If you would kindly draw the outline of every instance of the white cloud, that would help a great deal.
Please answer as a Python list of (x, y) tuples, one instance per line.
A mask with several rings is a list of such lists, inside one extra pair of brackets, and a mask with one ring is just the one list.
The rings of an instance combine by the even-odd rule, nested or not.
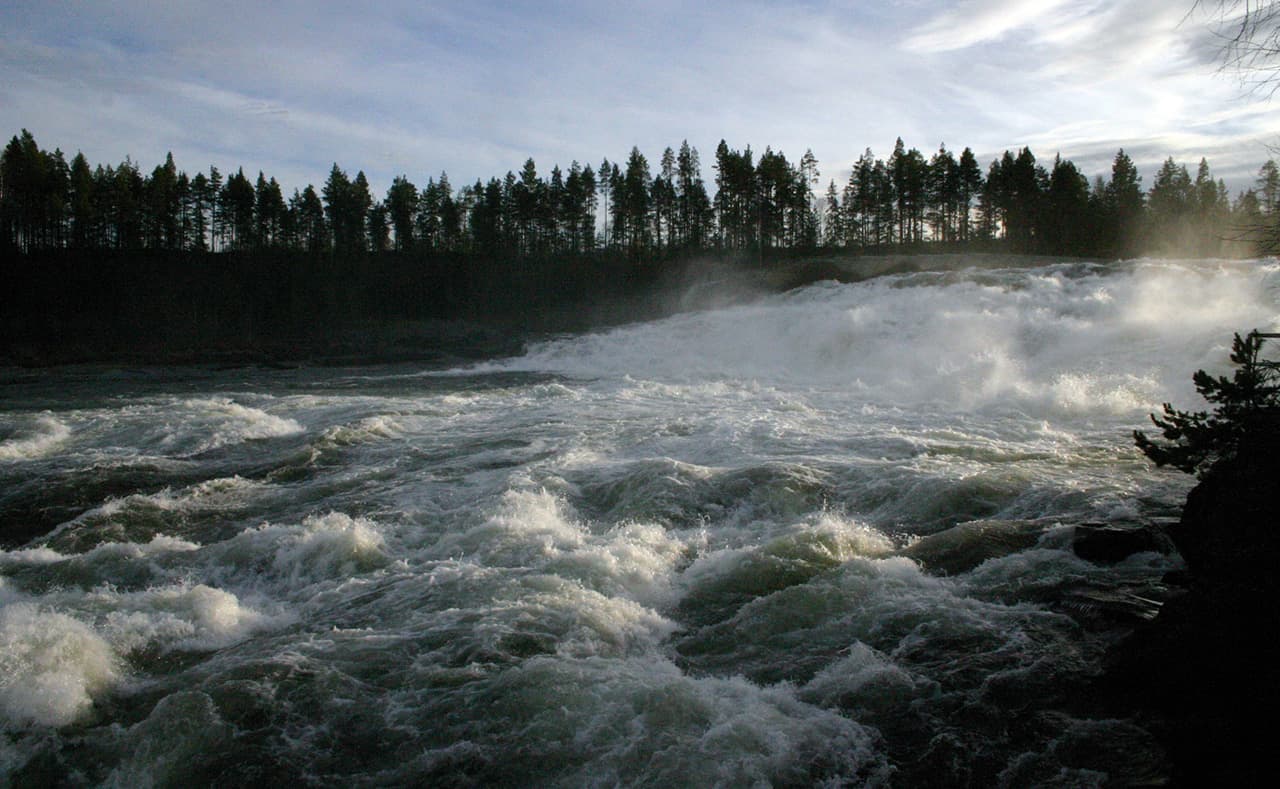
[(687, 139), (700, 150), (707, 180), (716, 143), (782, 150), (793, 159), (812, 148), (827, 178), (841, 179), (866, 146), (885, 156), (897, 137), (929, 153), (940, 143), (990, 154), (1030, 144), (1041, 157), (1085, 155), (1125, 146), (1198, 143), (1223, 152), (1232, 144), (1260, 164), (1267, 154), (1254, 142), (1280, 132), (1274, 113), (1214, 73), (1206, 34), (1166, 0), (970, 0), (938, 6), (928, 3), (769, 2), (628, 4), (563, 2), (527, 6), (477, 0), (465, 5), (388, 2), (371, 9), (342, 4), (248, 3), (214, 6), (141, 2), (72, 5), (49, 1), (30, 8), (0, 7), (1, 133), (30, 128), (44, 147), (81, 148), (94, 162), (113, 163), (129, 154), (149, 169), (171, 149), (183, 169), (262, 169), (290, 188), (324, 180), (331, 162), (366, 172), (377, 190), (402, 172), (419, 182), (446, 169), (455, 185), (517, 169), (531, 155), (545, 174), (553, 165), (624, 158), (634, 143), (655, 162), (664, 147)]
[(1067, 3), (1067, 0), (971, 0), (939, 14), (911, 34), (904, 42), (904, 47), (910, 51), (922, 53), (951, 51), (997, 40), (1015, 31), (1038, 23)]

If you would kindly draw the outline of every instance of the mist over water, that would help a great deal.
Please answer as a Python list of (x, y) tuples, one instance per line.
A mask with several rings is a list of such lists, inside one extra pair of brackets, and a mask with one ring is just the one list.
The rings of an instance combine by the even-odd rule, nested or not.
[(6, 534), (44, 532), (0, 551), (0, 773), (10, 782), (130, 785), (288, 780), (304, 783), (479, 785), (1104, 784), (1160, 775), (1164, 756), (1140, 725), (1096, 714), (1072, 699), (1097, 670), (1105, 647), (1152, 609), (1176, 557), (1145, 553), (1108, 567), (1081, 560), (1069, 548), (1076, 522), (1135, 522), (1176, 515), (1191, 478), (1151, 469), (1128, 437), (1164, 401), (1198, 408), (1189, 374), (1199, 368), (1225, 372), (1232, 331), (1280, 330), (1280, 267), (1274, 262), (1139, 262), (905, 274), (849, 285), (824, 283), (752, 302), (536, 344), (522, 356), (444, 372), (399, 366), (289, 371), (64, 370), (11, 376), (0, 390), (0, 513)]

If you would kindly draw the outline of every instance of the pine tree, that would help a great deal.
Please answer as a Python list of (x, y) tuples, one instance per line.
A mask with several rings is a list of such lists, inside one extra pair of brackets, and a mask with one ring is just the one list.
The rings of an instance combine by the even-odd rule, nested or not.
[(958, 163), (957, 222), (958, 237), (962, 241), (968, 241), (972, 236), (970, 213), (972, 204), (982, 189), (983, 183), (983, 176), (975, 155), (967, 146), (962, 152)]
[(1057, 156), (1050, 174), (1048, 186), (1044, 196), (1044, 210), (1040, 224), (1045, 251), (1055, 254), (1083, 255), (1093, 251), (1090, 247), (1093, 240), (1089, 206), (1090, 192), (1088, 180), (1071, 161)]
[(302, 192), (298, 206), (298, 224), (300, 241), (308, 252), (317, 253), (327, 251), (331, 246), (330, 227), (325, 220), (325, 209), (320, 197), (313, 186), (308, 184)]
[(545, 194), (540, 206), (539, 221), (545, 248), (553, 252), (557, 252), (563, 249), (565, 238), (564, 228), (565, 200), (566, 192), (563, 173), (557, 163), (553, 168), (545, 189)]
[(1006, 203), (1004, 209), (1006, 225), (1006, 237), (1015, 250), (1023, 252), (1034, 251), (1038, 242), (1037, 231), (1043, 209), (1042, 203), (1047, 175), (1042, 168), (1038, 167), (1034, 156), (1028, 147), (1023, 147), (1009, 165), (1009, 160), (1002, 160), (1002, 165), (1005, 169), (1006, 189)]
[(374, 203), (366, 176), (361, 169), (351, 184), (349, 213), (347, 218), (350, 228), (352, 250), (362, 252), (369, 248), (369, 240), (366, 233), (367, 221)]
[(959, 165), (952, 153), (943, 144), (929, 162), (926, 178), (926, 190), (927, 208), (926, 219), (930, 226), (932, 239), (936, 241), (949, 242), (957, 239), (956, 218), (961, 187), (959, 175)]
[(519, 249), (524, 254), (531, 254), (538, 250), (540, 246), (538, 235), (538, 221), (544, 189), (544, 185), (538, 176), (535, 162), (532, 158), (528, 158), (515, 185), (515, 195), (518, 227)]
[(383, 252), (390, 249), (391, 243), (389, 217), (389, 213), (386, 203), (381, 200), (372, 204), (367, 213), (367, 227), (370, 249), (374, 252)]
[(210, 229), (210, 250), (215, 252), (223, 250), (227, 233), (225, 215), (222, 210), (220, 198), (223, 184), (222, 175), (216, 167), (211, 165), (204, 199), (208, 208)]
[(1141, 179), (1130, 157), (1120, 148), (1113, 162), (1111, 179), (1106, 187), (1106, 205), (1107, 236), (1111, 250), (1122, 255), (1132, 255), (1139, 249), (1141, 222), (1144, 215), (1144, 198), (1141, 186)]
[(1274, 214), (1280, 206), (1280, 169), (1274, 160), (1268, 160), (1260, 169), (1256, 185), (1261, 209), (1264, 214)]
[(144, 222), (147, 246), (154, 249), (174, 249), (178, 247), (180, 200), (177, 187), (178, 173), (171, 151), (166, 157), (164, 164), (157, 166), (145, 183), (144, 190), (146, 194)]
[(93, 175), (87, 160), (79, 151), (72, 161), (70, 169), (70, 212), (71, 226), (70, 245), (76, 249), (87, 249), (99, 245), (96, 210), (93, 192), (94, 184)]
[(633, 257), (637, 258), (650, 247), (649, 221), (651, 204), (649, 189), (651, 179), (648, 162), (638, 148), (633, 146), (622, 180), (622, 189), (617, 201), (621, 210), (625, 242)]
[(700, 170), (699, 153), (684, 140), (681, 145), (676, 164), (677, 236), (679, 245), (689, 249), (700, 249), (706, 246), (712, 235), (712, 213), (711, 204)]
[(1169, 403), (1163, 404), (1163, 417), (1151, 416), (1152, 421), (1161, 431), (1164, 442), (1153, 440), (1141, 431), (1134, 431), (1135, 443), (1144, 454), (1159, 466), (1170, 465), (1182, 471), (1202, 476), (1219, 461), (1234, 457), (1243, 438), (1261, 416), (1275, 414), (1280, 407), (1280, 378), (1274, 365), (1258, 359), (1264, 340), (1256, 332), (1243, 337), (1235, 333), (1230, 359), (1237, 366), (1231, 378), (1210, 375), (1202, 370), (1196, 372), (1193, 379), (1197, 392), (1215, 406), (1213, 412), (1190, 412), (1175, 410)]
[(408, 180), (406, 176), (402, 175), (394, 178), (386, 197), (386, 204), (391, 224), (394, 231), (394, 250), (406, 251), (414, 248), (414, 228), (419, 196), (418, 191), (413, 183)]
[(126, 158), (114, 171), (114, 176), (110, 185), (110, 197), (113, 210), (114, 239), (117, 249), (137, 249), (142, 247), (144, 224), (143, 219), (144, 181), (137, 167), (130, 158)]
[(826, 193), (824, 210), (822, 217), (822, 241), (825, 246), (832, 247), (843, 245), (845, 241), (845, 230), (843, 212), (838, 191), (833, 178), (829, 183)]
[(354, 246), (349, 218), (352, 203), (351, 190), (352, 185), (347, 175), (335, 162), (321, 192), (333, 246), (336, 251), (345, 252)]
[(442, 171), (437, 187), (439, 195), (439, 249), (446, 251), (457, 251), (461, 246), (462, 210), (454, 196), (452, 187), (446, 173)]

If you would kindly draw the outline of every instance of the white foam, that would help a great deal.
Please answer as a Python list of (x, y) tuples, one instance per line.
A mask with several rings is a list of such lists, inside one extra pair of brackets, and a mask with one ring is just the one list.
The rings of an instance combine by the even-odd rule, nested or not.
[(1169, 391), (1190, 392), (1187, 371), (1203, 365), (1226, 367), (1224, 349), (1233, 331), (1280, 327), (1280, 311), (1276, 307), (1277, 267), (1247, 263), (1193, 263), (1160, 261), (1103, 267), (1076, 264), (1030, 269), (887, 277), (852, 285), (822, 284), (750, 305), (686, 315), (533, 346), (525, 356), (505, 363), (506, 369), (551, 371), (590, 378), (611, 377), (683, 383), (748, 379), (789, 385), (838, 387), (878, 403), (940, 405), (968, 410), (1000, 402), (1050, 412), (1139, 413), (1168, 398)]
[(0, 461), (13, 460), (29, 460), (45, 456), (71, 436), (71, 427), (48, 412), (36, 416), (26, 425), (18, 429), (14, 436), (0, 442)]
[(680, 582), (683, 587), (690, 588), (736, 577), (747, 579), (758, 575), (770, 566), (779, 566), (794, 570), (804, 568), (805, 573), (814, 574), (859, 557), (870, 558), (886, 556), (894, 551), (895, 545), (885, 534), (861, 522), (832, 513), (821, 513), (814, 524), (796, 524), (779, 536), (759, 546), (722, 548), (702, 554), (681, 574)]
[(240, 582), (254, 584), (265, 581), (284, 584), (286, 593), (296, 592), (322, 581), (347, 578), (385, 566), (389, 560), (385, 541), (376, 524), (364, 518), (353, 518), (342, 513), (334, 512), (323, 515), (306, 517), (300, 525), (268, 524), (245, 530), (231, 539), (205, 549), (214, 574), (235, 578)]
[(269, 615), (244, 604), (234, 593), (200, 584), (192, 586), (180, 585), (129, 593), (118, 593), (109, 589), (100, 589), (90, 593), (76, 603), (103, 612), (101, 632), (116, 651), (126, 655), (144, 649), (201, 651), (219, 649), (242, 641), (258, 631), (273, 628), (292, 620), (285, 614)]
[(110, 499), (99, 507), (85, 513), (81, 519), (96, 515), (111, 517), (133, 506), (153, 507), (166, 512), (192, 512), (206, 510), (224, 511), (242, 503), (254, 494), (267, 488), (265, 484), (236, 476), (207, 480), (188, 487), (176, 489), (166, 488), (154, 494), (133, 494), (127, 497)]
[(195, 411), (197, 426), (202, 428), (203, 435), (199, 437), (191, 454), (196, 454), (225, 446), (249, 441), (294, 435), (305, 432), (305, 428), (293, 419), (273, 415), (263, 410), (238, 403), (228, 398), (208, 398), (188, 400), (185, 405)]
[(583, 528), (574, 522), (566, 503), (543, 488), (536, 491), (510, 490), (504, 493), (499, 508), (480, 525), (460, 534), (446, 534), (431, 552), (440, 556), (450, 556), (480, 554), (488, 566), (524, 566), (543, 563), (549, 558), (582, 546), (586, 538)]
[(607, 595), (620, 595), (654, 606), (671, 601), (674, 569), (682, 560), (688, 547), (681, 537), (655, 524), (624, 522), (596, 534), (573, 513), (567, 502), (545, 489), (506, 491), (497, 510), (483, 523), (463, 533), (446, 535), (429, 551), (436, 557), (469, 556), (491, 567), (529, 567), (571, 578)]
[(401, 422), (387, 414), (364, 418), (353, 424), (336, 426), (326, 429), (322, 435), (322, 442), (335, 446), (348, 446), (373, 441), (396, 438), (402, 435), (405, 429)]
[(283, 541), (275, 550), (274, 566), (295, 584), (312, 579), (349, 576), (382, 566), (388, 561), (384, 539), (372, 522), (362, 518), (352, 518), (342, 513), (336, 512), (304, 519), (301, 531), (292, 539)]
[(184, 553), (198, 550), (200, 546), (192, 542), (159, 533), (146, 543), (118, 542), (103, 543), (82, 554), (66, 554), (44, 546), (6, 551), (0, 551), (0, 568), (25, 565), (51, 565), (66, 562), (75, 562), (86, 567), (112, 560), (147, 560), (173, 553)]
[(121, 678), (120, 662), (107, 641), (83, 623), (69, 616), (28, 603), (13, 603), (0, 608), (0, 715), (6, 728), (34, 725), (61, 726), (73, 723), (89, 714), (95, 702)]
[(509, 627), (512, 623), (537, 621), (539, 633), (554, 635), (556, 654), (568, 657), (613, 656), (637, 653), (651, 653), (678, 628), (675, 623), (651, 609), (629, 599), (609, 596), (557, 575), (537, 575), (524, 580), (520, 586), (522, 594), (518, 600), (500, 603), (485, 615), (490, 618), (503, 609), (510, 609), (504, 625)]

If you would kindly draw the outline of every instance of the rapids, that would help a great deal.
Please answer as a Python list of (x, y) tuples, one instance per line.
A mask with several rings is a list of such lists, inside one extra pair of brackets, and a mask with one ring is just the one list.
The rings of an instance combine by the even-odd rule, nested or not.
[(447, 371), (395, 366), (330, 369), (65, 369), (0, 374), (0, 783), (128, 786), (263, 783), (370, 785), (1100, 785), (1160, 777), (1165, 756), (1137, 721), (1105, 717), (1079, 697), (1109, 644), (1150, 611), (1178, 557), (1146, 552), (1114, 565), (1091, 564), (1071, 552), (1071, 526), (1083, 522), (1141, 523), (1176, 515), (1191, 478), (1149, 467), (1129, 438), (1164, 401), (1199, 407), (1189, 377), (1196, 368), (1225, 372), (1232, 331), (1280, 331), (1280, 265), (1269, 261), (1149, 261), (904, 274), (853, 284), (823, 283), (745, 303), (533, 344), (522, 356)]

